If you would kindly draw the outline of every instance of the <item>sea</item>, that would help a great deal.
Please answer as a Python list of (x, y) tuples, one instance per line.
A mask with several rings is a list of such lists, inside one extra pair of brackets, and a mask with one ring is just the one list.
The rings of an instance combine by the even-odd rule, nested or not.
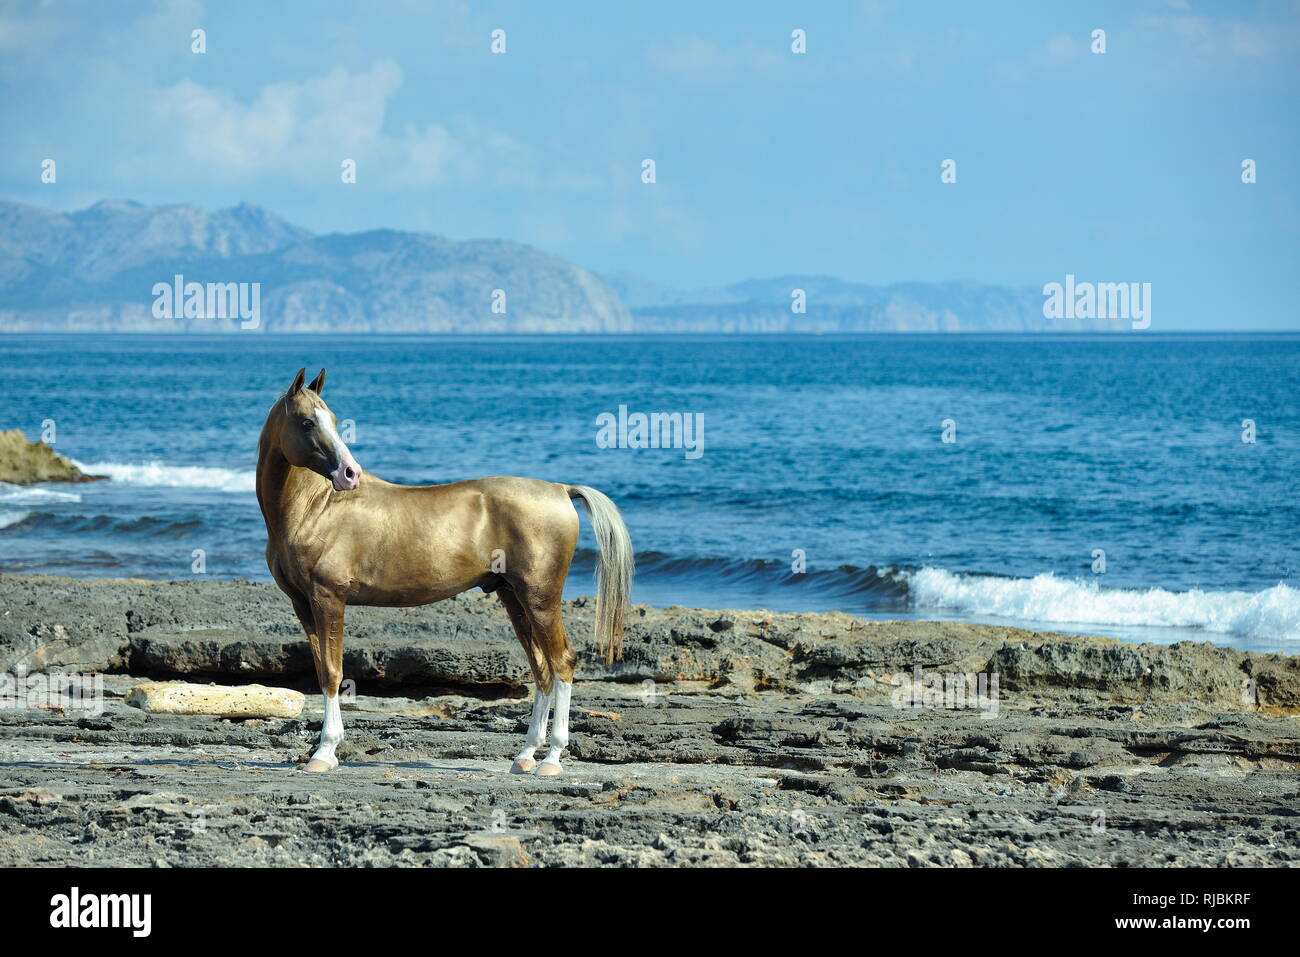
[[(257, 438), (268, 409), (301, 367), (327, 369), (324, 394), (362, 468), (391, 481), (421, 485), (508, 473), (598, 487), (622, 508), (638, 556), (634, 600), (660, 606), (845, 612), (868, 619), (928, 618), (1110, 636), (1129, 641), (1207, 641), (1242, 649), (1300, 653), (1297, 535), (1300, 523), (1300, 335), (1243, 334), (471, 337), (277, 336), (248, 332), (217, 336), (11, 335), (0, 337), (0, 429), (18, 427), (107, 481), (75, 485), (0, 486), (0, 572), (118, 578), (271, 580), (264, 559), (265, 533), (254, 490)], [(593, 543), (586, 519), (567, 594), (593, 592)]]

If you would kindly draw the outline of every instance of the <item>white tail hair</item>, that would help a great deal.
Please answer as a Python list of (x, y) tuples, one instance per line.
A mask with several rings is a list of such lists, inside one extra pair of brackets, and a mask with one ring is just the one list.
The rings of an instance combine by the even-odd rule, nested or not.
[(608, 664), (621, 657), (625, 612), (629, 601), (634, 570), (634, 554), (627, 528), (615, 504), (606, 496), (593, 487), (569, 486), (569, 497), (581, 499), (587, 511), (599, 549), (597, 568), (597, 597), (595, 615), (595, 638)]

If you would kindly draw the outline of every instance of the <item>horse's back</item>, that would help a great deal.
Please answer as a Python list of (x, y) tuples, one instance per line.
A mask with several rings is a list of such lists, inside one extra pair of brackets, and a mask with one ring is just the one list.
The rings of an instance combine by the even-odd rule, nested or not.
[(406, 512), (409, 519), (424, 518), (442, 528), (450, 516), (457, 516), (453, 523), (460, 526), (464, 545), (478, 551), (486, 543), (517, 554), (557, 550), (564, 553), (566, 563), (578, 540), (579, 520), (566, 484), (510, 475), (497, 475), (432, 486), (389, 486), (398, 492), (389, 502), (399, 513)]
[(562, 513), (573, 511), (567, 485), (538, 479), (508, 475), (496, 475), (431, 486), (389, 486), (394, 488), (409, 489), (430, 494), (431, 500), (443, 499), (450, 501), (464, 502), (479, 498), (486, 508), (513, 508), (543, 512), (558, 511)]
[(509, 475), (487, 477), (466, 482), (482, 493), (485, 507), (495, 516), (515, 518), (511, 525), (519, 522), (536, 527), (557, 526), (562, 529), (572, 528), (576, 540), (578, 520), (566, 485), (537, 479)]

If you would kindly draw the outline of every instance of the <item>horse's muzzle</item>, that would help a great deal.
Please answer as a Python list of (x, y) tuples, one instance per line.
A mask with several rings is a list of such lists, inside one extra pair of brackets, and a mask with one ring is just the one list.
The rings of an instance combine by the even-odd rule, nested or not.
[(329, 476), (336, 491), (347, 491), (356, 489), (360, 483), (362, 469), (349, 454)]

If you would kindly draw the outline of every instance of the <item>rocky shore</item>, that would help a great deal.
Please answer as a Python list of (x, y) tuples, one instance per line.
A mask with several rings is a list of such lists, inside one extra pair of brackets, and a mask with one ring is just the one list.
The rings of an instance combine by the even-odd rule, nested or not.
[[(634, 608), (622, 661), (607, 667), (590, 646), (591, 606), (583, 599), (566, 604), (566, 622), (580, 657), (570, 758), (561, 777), (510, 776), (506, 771), (523, 738), (530, 709), (525, 660), (496, 598), (475, 593), (420, 609), (348, 609), (345, 677), (350, 681), (340, 768), (326, 775), (297, 774), (321, 727), (310, 653), (287, 601), (272, 585), (199, 580), (157, 583), (0, 575), (0, 864), (144, 866), (276, 865), (549, 866), (595, 865), (1178, 866), (1300, 866), (1300, 657), (1239, 652), (1199, 642), (1164, 646), (940, 622), (867, 622), (844, 615)], [(168, 678), (241, 685), (256, 683), (308, 692), (307, 708), (295, 719), (148, 713), (126, 703), (132, 687)]]
[(83, 472), (67, 458), (56, 453), (47, 444), (29, 442), (21, 430), (13, 429), (0, 433), (0, 482), (22, 485), (50, 482), (83, 482), (100, 480), (105, 477), (88, 475)]

